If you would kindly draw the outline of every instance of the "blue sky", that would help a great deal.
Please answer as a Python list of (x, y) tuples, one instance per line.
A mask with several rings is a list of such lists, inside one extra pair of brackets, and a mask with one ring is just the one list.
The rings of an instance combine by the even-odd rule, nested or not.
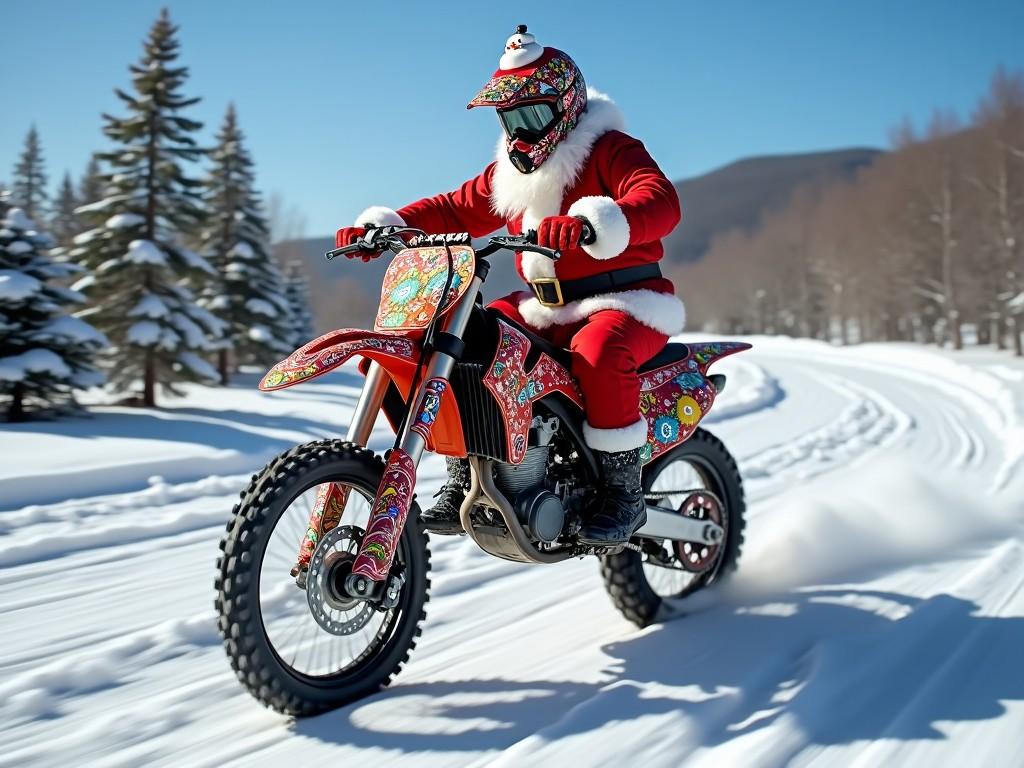
[(573, 54), (590, 84), (610, 94), (624, 110), (630, 132), (642, 138), (671, 178), (690, 177), (744, 156), (860, 145), (886, 146), (889, 129), (904, 115), (923, 123), (934, 107), (948, 107), (968, 116), (997, 64), (1024, 70), (1024, 2), (1007, 0), (904, 2), (622, 2), (552, 3), (380, 2), (376, 3), (171, 0), (165, 3), (142, 0), (5, 0), (0, 8), (0, 179), (7, 179), (29, 125), (38, 125), (52, 182), (67, 169), (79, 175), (92, 150), (103, 146), (100, 112), (122, 112), (111, 89), (130, 85), (126, 66), (138, 59), (144, 34), (164, 3), (181, 28), (182, 62), (192, 69), (186, 93), (204, 98), (191, 114), (207, 123), (207, 139), (233, 99), (257, 163), (261, 189), (278, 192), (308, 216), (310, 234), (324, 234), (351, 220), (368, 203), (393, 206), (452, 187), (480, 170), (492, 155), (498, 128), (492, 113), (463, 107), (495, 67), (506, 37), (517, 23), (527, 23), (540, 41)]

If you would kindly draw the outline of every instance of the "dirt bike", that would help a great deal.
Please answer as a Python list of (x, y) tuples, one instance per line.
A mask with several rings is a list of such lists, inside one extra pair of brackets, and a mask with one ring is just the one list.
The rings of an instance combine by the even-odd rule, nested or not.
[[(647, 521), (624, 546), (598, 549), (581, 544), (576, 536), (600, 488), (597, 461), (583, 439), (583, 399), (570, 371), (570, 354), (481, 304), (480, 293), (489, 269), (488, 257), (501, 250), (535, 252), (556, 260), (560, 253), (537, 245), (535, 234), (493, 237), (477, 251), (467, 234), (429, 235), (405, 226), (372, 229), (353, 244), (327, 253), (328, 260), (340, 255), (396, 253), (386, 272), (374, 330), (335, 330), (308, 343), (272, 368), (260, 382), (261, 391), (275, 391), (313, 380), (357, 357), (364, 381), (345, 440), (325, 439), (298, 446), (273, 459), (242, 493), (222, 541), (216, 583), (219, 629), (236, 675), (253, 696), (275, 710), (298, 716), (317, 714), (376, 692), (396, 675), (420, 636), (430, 584), (428, 539), (414, 496), (417, 468), (424, 451), (469, 459), (472, 483), (459, 513), (465, 533), (486, 553), (512, 561), (545, 565), (596, 554), (609, 596), (625, 617), (640, 627), (671, 616), (673, 601), (708, 586), (735, 567), (742, 543), (744, 496), (736, 463), (719, 440), (697, 426), (725, 385), (724, 375), (707, 373), (712, 362), (750, 347), (738, 342), (671, 344), (641, 368), (641, 412), (650, 425), (643, 453)], [(397, 436), (383, 459), (366, 447), (381, 412)]]

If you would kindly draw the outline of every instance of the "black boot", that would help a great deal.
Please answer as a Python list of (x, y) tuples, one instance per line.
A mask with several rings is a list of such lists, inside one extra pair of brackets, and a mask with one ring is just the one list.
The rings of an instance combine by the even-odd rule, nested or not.
[(617, 546), (625, 543), (639, 527), (647, 522), (646, 505), (641, 484), (641, 462), (639, 448), (615, 453), (595, 451), (601, 465), (602, 475), (602, 492), (598, 508), (589, 518), (580, 530), (578, 537), (581, 543), (597, 546)]
[(437, 501), (434, 506), (420, 515), (428, 531), (442, 535), (455, 535), (464, 533), (460, 517), (460, 509), (470, 485), (469, 460), (447, 457), (448, 481), (435, 495)]

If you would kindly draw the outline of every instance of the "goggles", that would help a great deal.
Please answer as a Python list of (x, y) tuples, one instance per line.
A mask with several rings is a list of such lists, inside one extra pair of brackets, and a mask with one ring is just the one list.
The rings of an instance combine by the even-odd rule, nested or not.
[(508, 139), (512, 141), (520, 141), (533, 145), (537, 144), (543, 139), (562, 116), (562, 104), (560, 99), (555, 101), (539, 101), (526, 104), (507, 109), (499, 109), (497, 114)]

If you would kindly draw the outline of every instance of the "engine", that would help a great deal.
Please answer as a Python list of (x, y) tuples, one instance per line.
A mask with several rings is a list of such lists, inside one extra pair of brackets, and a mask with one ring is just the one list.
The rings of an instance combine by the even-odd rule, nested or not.
[(561, 498), (546, 486), (545, 482), (551, 449), (551, 442), (559, 427), (559, 420), (555, 417), (535, 416), (530, 429), (528, 447), (522, 463), (518, 465), (499, 463), (495, 464), (495, 485), (510, 501), (519, 520), (532, 538), (548, 543), (555, 542), (562, 530), (565, 522), (566, 510)]

